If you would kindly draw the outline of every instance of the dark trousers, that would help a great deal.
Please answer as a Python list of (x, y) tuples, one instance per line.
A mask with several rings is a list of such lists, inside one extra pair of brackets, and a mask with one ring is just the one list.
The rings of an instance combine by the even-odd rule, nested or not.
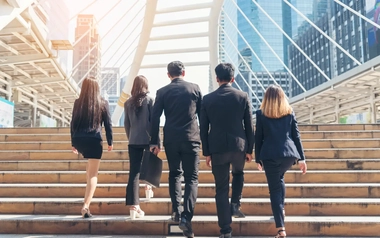
[(149, 145), (128, 145), (129, 159), (130, 164), (129, 177), (128, 184), (126, 190), (126, 205), (139, 205), (139, 181), (140, 171), (142, 160), (144, 149), (149, 149)]
[(279, 158), (281, 159), (269, 160), (263, 160), (264, 169), (268, 184), (270, 196), (272, 210), (277, 228), (284, 227), (284, 215), (283, 211), (284, 211), (285, 196), (286, 188), (285, 190), (284, 176), (285, 172), (294, 164), (295, 160), (294, 158)]
[(185, 184), (185, 190), (182, 216), (191, 221), (193, 214), (198, 192), (198, 183), (199, 159), (200, 144), (195, 142), (180, 142), (176, 143), (164, 144), (169, 168), (169, 189), (172, 205), (172, 211), (178, 213), (181, 201), (182, 194), (181, 183), (181, 177), (183, 173)]
[(240, 205), (240, 201), (242, 193), (244, 182), (244, 173), (243, 171), (245, 163), (245, 159), (246, 155), (245, 152), (226, 152), (228, 153), (213, 154), (211, 155), (212, 165), (212, 172), (214, 176), (215, 180), (216, 190), (216, 203), (219, 227), (222, 229), (220, 231), (223, 235), (232, 231), (232, 229), (230, 226), (232, 222), (230, 205), (229, 202), (229, 193), (230, 165), (232, 165), (232, 190), (231, 203), (236, 203)]

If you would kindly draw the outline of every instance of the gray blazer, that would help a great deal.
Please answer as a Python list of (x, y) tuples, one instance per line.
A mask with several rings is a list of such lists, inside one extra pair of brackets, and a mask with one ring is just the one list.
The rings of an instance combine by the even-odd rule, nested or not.
[(151, 135), (149, 134), (151, 129), (151, 121), (153, 104), (153, 100), (150, 96), (146, 96), (143, 101), (142, 106), (137, 112), (132, 106), (131, 100), (129, 98), (124, 104), (124, 110), (125, 116), (124, 125), (127, 136), (129, 140), (129, 145), (149, 145)]

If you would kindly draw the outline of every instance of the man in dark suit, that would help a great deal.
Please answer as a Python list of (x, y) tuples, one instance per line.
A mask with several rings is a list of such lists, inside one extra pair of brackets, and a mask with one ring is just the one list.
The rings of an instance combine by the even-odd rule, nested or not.
[[(238, 217), (246, 217), (240, 210), (240, 202), (244, 180), (243, 168), (244, 170), (245, 161), (251, 162), (254, 142), (254, 134), (252, 120), (252, 108), (247, 93), (235, 89), (231, 85), (234, 81), (234, 69), (232, 65), (228, 63), (221, 63), (215, 69), (219, 88), (215, 91), (205, 96), (202, 103), (200, 126), (203, 154), (206, 158), (207, 165), (212, 168), (216, 186), (216, 202), (218, 218), (218, 223), (221, 229), (221, 238), (231, 237), (231, 226), (232, 221), (231, 216)], [(232, 176), (233, 174), (231, 204), (229, 204), (228, 196), (229, 192), (229, 179), (230, 165), (232, 165)]]
[[(166, 118), (164, 128), (164, 139), (163, 141), (169, 167), (169, 189), (172, 205), (173, 214), (171, 218), (175, 221), (180, 221), (179, 227), (187, 237), (194, 237), (191, 222), (197, 197), (198, 189), (198, 178), (199, 162), (200, 140), (197, 118), (200, 112), (202, 96), (199, 86), (195, 84), (184, 81), (185, 72), (185, 68), (182, 62), (175, 61), (168, 64), (167, 69), (171, 83), (157, 91), (152, 117), (151, 150), (157, 150), (158, 136), (161, 115), (163, 110)], [(181, 215), (179, 209), (182, 195), (181, 192), (181, 183), (182, 169), (185, 182), (185, 190), (183, 208)]]

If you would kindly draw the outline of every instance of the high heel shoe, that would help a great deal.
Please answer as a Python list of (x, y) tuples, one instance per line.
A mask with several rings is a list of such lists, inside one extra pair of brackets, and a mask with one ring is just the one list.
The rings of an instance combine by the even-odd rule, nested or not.
[(130, 218), (131, 220), (135, 220), (136, 218), (140, 218), (144, 217), (145, 214), (144, 211), (143, 212), (140, 208), (132, 207), (130, 209)]
[(82, 208), (81, 213), (83, 218), (88, 218), (92, 217), (92, 215), (89, 210), (89, 208)]
[(145, 187), (145, 191), (146, 199), (148, 199), (153, 198), (154, 194), (151, 186), (150, 185), (146, 185)]
[(281, 235), (282, 232), (285, 232), (285, 230), (281, 229), (282, 230), (278, 230), (278, 232), (276, 236), (273, 238), (286, 238), (286, 235)]

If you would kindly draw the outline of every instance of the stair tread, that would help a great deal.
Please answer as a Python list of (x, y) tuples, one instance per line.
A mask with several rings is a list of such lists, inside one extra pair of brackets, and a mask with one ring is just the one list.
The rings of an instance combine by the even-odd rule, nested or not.
[[(300, 130), (302, 136), (302, 133), (319, 133), (332, 132), (336, 133), (336, 132), (340, 133), (355, 132), (380, 132), (380, 130), (367, 129), (355, 130), (338, 130), (334, 129), (336, 130)], [(64, 132), (58, 132), (50, 133), (52, 132), (40, 133), (10, 133), (4, 134), (4, 133), (0, 133), (0, 136), (7, 136), (11, 135), (24, 136), (30, 136), (49, 135), (71, 135), (69, 130)], [(113, 134), (124, 134), (125, 136), (125, 131), (121, 131), (121, 132), (116, 130), (116, 131), (113, 132)], [(105, 133), (103, 130), (102, 134), (105, 135)], [(300, 125), (300, 129), (302, 126), (303, 125)]]
[[(75, 159), (77, 160), (58, 160), (52, 159), (50, 160), (0, 160), (0, 164), (3, 163), (33, 163), (31, 164), (40, 163), (80, 163), (87, 163), (87, 160), (83, 159), (81, 160)], [(347, 159), (337, 159), (333, 158), (335, 159), (308, 159), (305, 161), (310, 162), (344, 162), (348, 161), (348, 162), (352, 161), (369, 162), (369, 161), (376, 162), (380, 162), (380, 158), (376, 159), (375, 158), (371, 158), (365, 159), (367, 158)], [(106, 160), (102, 160), (101, 163), (110, 163), (129, 162), (129, 159), (121, 159), (117, 160), (113, 159), (108, 159)], [(206, 161), (204, 159), (200, 159), (201, 163)], [(165, 160), (164, 158), (163, 162), (167, 162), (166, 158)]]
[[(380, 183), (298, 183), (300, 184), (294, 183), (286, 183), (286, 187), (357, 187), (380, 186)], [(52, 186), (61, 187), (84, 187), (87, 185), (84, 183), (4, 183), (0, 184), (0, 188), (5, 187), (54, 187)], [(105, 183), (98, 183), (97, 187), (126, 187), (127, 183), (111, 183), (113, 184)], [(267, 186), (267, 183), (245, 183), (243, 187), (256, 187)], [(200, 183), (197, 187), (215, 187), (215, 183)], [(161, 183), (159, 187), (168, 187), (168, 183)], [(146, 185), (140, 184), (140, 187), (144, 187)]]
[[(293, 203), (347, 203), (358, 204), (363, 203), (380, 204), (380, 200), (377, 198), (286, 198), (286, 204)], [(28, 197), (22, 198), (18, 197), (12, 198), (0, 198), (0, 202), (5, 203), (35, 202), (44, 203), (50, 202), (73, 203), (83, 203), (83, 198), (54, 198)], [(101, 202), (105, 202), (109, 203), (116, 202), (120, 202), (125, 203), (125, 198), (93, 198), (91, 203)], [(269, 203), (271, 199), (267, 198), (242, 198), (241, 201), (243, 203)], [(142, 203), (147, 202), (153, 202), (157, 203), (162, 202), (171, 202), (170, 198), (151, 198), (149, 201), (144, 198), (140, 198)], [(202, 203), (215, 202), (215, 198), (197, 198), (197, 203)]]
[[(302, 139), (302, 141), (313, 142), (326, 142), (335, 141), (333, 142), (340, 141), (344, 142), (351, 141), (377, 141), (380, 139), (378, 138), (330, 138), (326, 139), (316, 138), (317, 139), (312, 138), (308, 138), (306, 139)], [(4, 141), (0, 141), (0, 144), (69, 144), (70, 142), (66, 140), (54, 140), (52, 141)], [(117, 143), (128, 143), (128, 140), (115, 140), (112, 142)], [(106, 143), (106, 140), (102, 142)]]
[[(0, 153), (38, 153), (72, 153), (72, 151), (70, 150), (1, 150)], [(347, 151), (354, 150), (359, 151), (363, 150), (380, 151), (380, 148), (373, 148), (369, 147), (371, 148), (314, 148), (304, 149), (304, 151), (331, 151), (329, 150), (336, 151)], [(112, 152), (108, 152), (111, 153), (126, 152), (129, 150), (125, 149), (123, 150), (113, 150)], [(166, 150), (161, 150), (161, 152), (164, 152)]]
[[(53, 238), (51, 237), (58, 238), (106, 238), (154, 238), (182, 238), (185, 236), (172, 236), (174, 235), (169, 236), (163, 235), (165, 236), (159, 235), (160, 236), (154, 235), (110, 235), (104, 236), (98, 235), (100, 236), (94, 235), (53, 235), (55, 236), (49, 235), (38, 235), (38, 238)], [(2, 234), (1, 237), (4, 238), (33, 238), (37, 237), (32, 235), (32, 236), (24, 234), (22, 235), (14, 234), (10, 235)], [(232, 237), (237, 238), (273, 238), (273, 234), (272, 236), (235, 236), (235, 235)], [(356, 236), (351, 238), (378, 238), (378, 236), (369, 236), (363, 237)], [(216, 235), (214, 236), (197, 236), (199, 235), (195, 236), (198, 238), (207, 238), (216, 237)], [(325, 238), (341, 238), (342, 236), (338, 237), (334, 236), (335, 237), (327, 236), (322, 236)], [(301, 236), (304, 238), (315, 238), (315, 236)]]
[[(43, 171), (45, 170), (37, 171), (21, 171), (15, 170), (17, 171), (0, 171), (0, 174), (84, 174), (87, 172), (85, 171), (66, 171), (68, 170), (60, 171)], [(332, 174), (341, 173), (339, 174), (345, 173), (349, 173), (353, 174), (358, 173), (363, 174), (368, 173), (375, 174), (380, 173), (380, 170), (309, 170), (308, 169), (307, 174), (318, 174), (327, 173)], [(99, 174), (129, 174), (129, 171), (119, 170), (121, 171), (105, 170), (99, 170)], [(247, 174), (264, 174), (264, 172), (256, 170), (245, 170), (244, 173)], [(300, 171), (292, 170), (288, 170), (286, 174), (298, 174), (302, 172)], [(206, 174), (210, 173), (211, 169), (209, 170), (199, 170), (199, 173)], [(169, 170), (164, 170), (161, 172), (165, 173), (169, 173)]]
[[(126, 222), (130, 221), (128, 214), (124, 216), (116, 215), (98, 215), (88, 219), (84, 219), (80, 216), (76, 215), (43, 215), (17, 214), (11, 214), (7, 215), (0, 215), (0, 221), (10, 220), (15, 221), (23, 221), (27, 220), (43, 222), (54, 222), (58, 221), (63, 222), (86, 222), (90, 221), (97, 222), (95, 221), (104, 222)], [(286, 216), (286, 222), (289, 223), (293, 222), (300, 223), (308, 222), (315, 223), (338, 223), (342, 222), (349, 223), (378, 223), (379, 217), (377, 216)], [(266, 223), (268, 222), (273, 223), (273, 216), (247, 216), (244, 218), (233, 218), (234, 223), (262, 222)], [(158, 216), (160, 215), (148, 215), (143, 218), (134, 220), (133, 222), (170, 222), (169, 220), (170, 216), (166, 215)], [(193, 223), (202, 222), (216, 222), (218, 218), (215, 216), (203, 216), (195, 215), (192, 220)]]

